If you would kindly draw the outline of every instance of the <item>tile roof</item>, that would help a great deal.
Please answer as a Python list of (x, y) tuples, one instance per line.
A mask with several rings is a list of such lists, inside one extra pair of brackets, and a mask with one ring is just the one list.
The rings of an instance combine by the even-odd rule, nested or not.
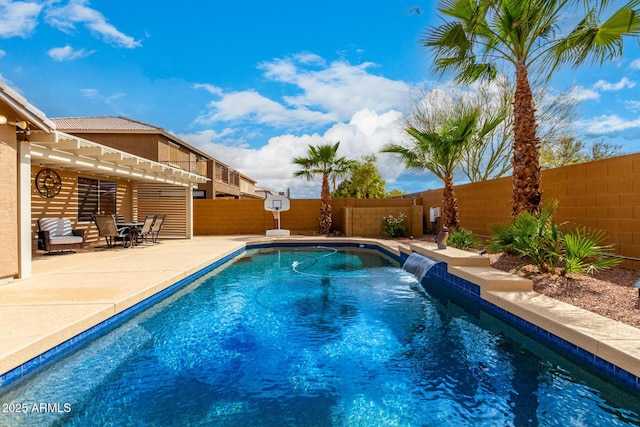
[(86, 131), (122, 131), (145, 132), (157, 132), (161, 133), (164, 131), (162, 128), (145, 123), (121, 117), (109, 116), (101, 116), (99, 117), (75, 117), (55, 118), (49, 119), (55, 123), (58, 130), (79, 132)]
[(111, 134), (126, 133), (135, 133), (158, 134), (164, 135), (172, 141), (208, 159), (213, 159), (212, 156), (190, 145), (176, 136), (166, 132), (163, 128), (146, 123), (118, 116), (97, 116), (93, 117), (76, 117), (54, 118), (50, 119), (55, 125), (57, 130), (71, 134), (98, 133), (107, 133)]

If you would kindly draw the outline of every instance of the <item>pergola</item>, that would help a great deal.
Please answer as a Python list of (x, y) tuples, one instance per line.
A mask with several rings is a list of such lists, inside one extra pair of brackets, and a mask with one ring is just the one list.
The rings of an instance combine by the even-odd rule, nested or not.
[(58, 131), (54, 131), (50, 133), (40, 132), (32, 132), (29, 136), (29, 153), (32, 163), (55, 167), (102, 176), (113, 178), (122, 178), (145, 182), (151, 182), (193, 188), (198, 184), (208, 182), (208, 178), (122, 151)]

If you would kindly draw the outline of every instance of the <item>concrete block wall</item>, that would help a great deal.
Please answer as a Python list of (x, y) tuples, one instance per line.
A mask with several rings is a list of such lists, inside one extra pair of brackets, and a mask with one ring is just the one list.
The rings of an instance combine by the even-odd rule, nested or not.
[[(602, 230), (608, 235), (607, 243), (613, 244), (616, 253), (623, 256), (640, 259), (640, 153), (557, 168), (542, 171), (542, 182), (543, 200), (557, 199), (560, 204), (555, 216), (556, 223), (566, 223), (567, 228), (584, 227)], [(512, 180), (510, 176), (493, 180), (456, 186), (455, 189), (459, 204), (461, 226), (481, 235), (489, 235), (488, 225), (509, 221), (511, 217)], [(420, 193), (426, 217), (429, 213), (429, 207), (442, 205), (442, 188)], [(627, 260), (622, 265), (629, 268), (640, 269), (640, 261)]]
[(396, 217), (401, 213), (405, 215), (405, 223), (409, 235), (416, 237), (420, 237), (423, 235), (422, 224), (423, 213), (421, 204), (416, 206), (402, 207), (364, 207), (360, 208), (349, 206), (343, 207), (343, 231), (346, 236), (369, 237), (377, 238), (382, 236), (382, 219), (391, 215)]
[[(260, 199), (234, 200), (216, 199), (214, 200), (194, 200), (194, 234), (199, 235), (260, 234), (276, 227), (273, 214), (264, 210), (264, 200)], [(345, 228), (344, 224), (343, 211), (345, 207), (360, 209), (363, 204), (365, 209), (383, 209), (378, 212), (370, 214), (371, 218), (367, 223), (366, 234), (379, 237), (382, 216), (402, 212), (406, 214), (413, 224), (410, 228), (411, 234), (417, 237), (422, 235), (422, 207), (416, 199), (417, 206), (413, 206), (413, 200), (399, 199), (381, 199), (364, 201), (353, 199), (333, 199), (332, 204), (332, 230), (338, 232), (344, 232)], [(292, 199), (290, 211), (281, 212), (281, 228), (290, 230), (294, 234), (316, 234), (319, 225), (320, 199)], [(364, 234), (352, 234), (357, 237)], [(378, 203), (383, 207), (375, 207)]]

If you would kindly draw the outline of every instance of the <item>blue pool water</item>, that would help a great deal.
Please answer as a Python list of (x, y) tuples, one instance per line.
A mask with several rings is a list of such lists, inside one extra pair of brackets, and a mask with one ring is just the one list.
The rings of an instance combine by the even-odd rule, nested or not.
[(37, 426), (287, 426), (607, 426), (640, 425), (640, 404), (638, 395), (603, 380), (486, 313), (462, 297), (427, 278), (420, 283), (394, 261), (375, 251), (363, 249), (334, 250), (325, 248), (281, 249), (252, 249), (60, 360), (19, 380), (0, 392), (0, 426)]

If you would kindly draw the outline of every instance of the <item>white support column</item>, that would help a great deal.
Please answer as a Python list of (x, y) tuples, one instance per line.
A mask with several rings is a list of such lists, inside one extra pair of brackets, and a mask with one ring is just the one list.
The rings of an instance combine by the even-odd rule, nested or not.
[(18, 188), (18, 218), (19, 224), (18, 228), (19, 232), (19, 266), (18, 277), (23, 278), (31, 277), (32, 273), (32, 241), (33, 235), (31, 223), (31, 167), (30, 148), (28, 142), (19, 142), (19, 158), (18, 173), (19, 177)]

